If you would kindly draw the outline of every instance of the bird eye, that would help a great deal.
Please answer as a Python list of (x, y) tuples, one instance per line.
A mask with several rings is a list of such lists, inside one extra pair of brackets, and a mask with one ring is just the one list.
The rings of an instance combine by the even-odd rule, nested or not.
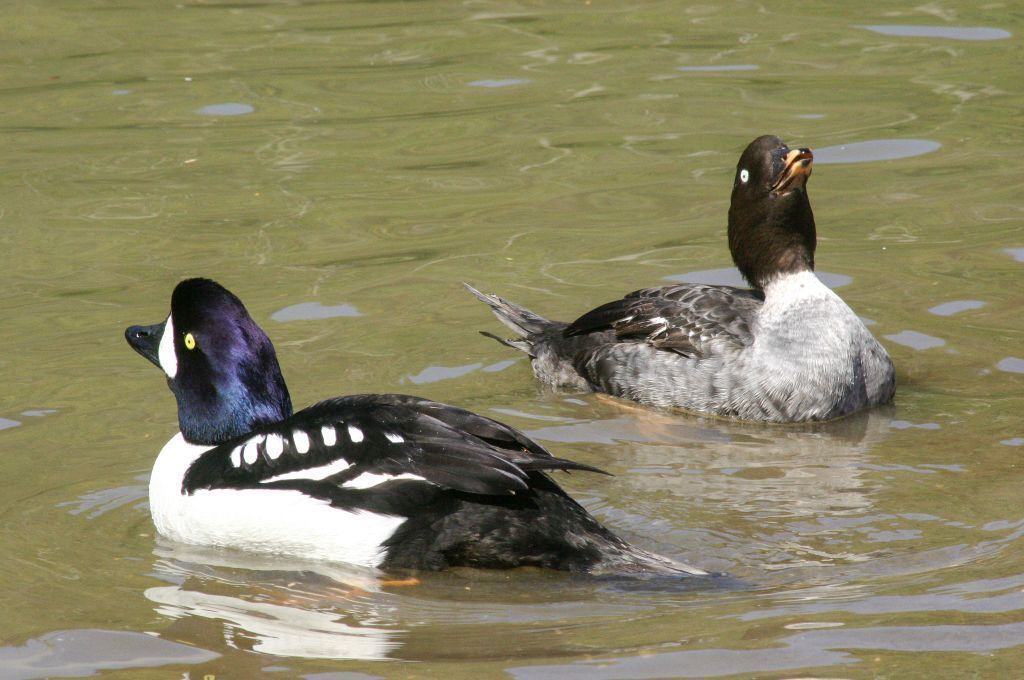
[(196, 342), (194, 337), (192, 333), (187, 333), (184, 338), (184, 343), (187, 349), (192, 350), (196, 347)]
[(748, 170), (744, 169), (742, 169), (739, 176), (740, 180), (742, 183), (746, 183), (749, 179), (749, 174)]

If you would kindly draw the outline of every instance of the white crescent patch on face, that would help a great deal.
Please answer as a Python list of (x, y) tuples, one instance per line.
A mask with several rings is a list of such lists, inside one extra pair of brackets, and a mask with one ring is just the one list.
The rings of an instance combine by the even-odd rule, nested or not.
[(174, 345), (174, 327), (170, 314), (165, 322), (163, 334), (160, 341), (158, 352), (158, 358), (161, 367), (170, 379), (175, 378), (177, 371), (177, 360)]

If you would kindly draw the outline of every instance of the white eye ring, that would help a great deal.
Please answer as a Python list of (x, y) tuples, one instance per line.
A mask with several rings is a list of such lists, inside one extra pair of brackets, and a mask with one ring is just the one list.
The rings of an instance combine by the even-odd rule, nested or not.
[(740, 180), (742, 183), (746, 183), (749, 179), (749, 174), (748, 170), (744, 169), (742, 169), (739, 176)]

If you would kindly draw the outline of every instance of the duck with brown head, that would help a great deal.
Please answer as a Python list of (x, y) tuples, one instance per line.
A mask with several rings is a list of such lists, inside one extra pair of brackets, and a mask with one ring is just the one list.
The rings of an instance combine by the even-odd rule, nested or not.
[(843, 300), (820, 281), (813, 272), (817, 230), (806, 187), (813, 163), (811, 149), (788, 147), (780, 138), (768, 135), (756, 138), (744, 150), (736, 167), (728, 217), (728, 242), (733, 261), (752, 288), (687, 283), (639, 290), (589, 311), (570, 324), (546, 319), (502, 298), (466, 287), (521, 337), (498, 340), (529, 355), (538, 380), (558, 388), (603, 392), (654, 407), (674, 408), (750, 420), (796, 422), (834, 419), (867, 407), (891, 401), (895, 390), (894, 367), (887, 353)]

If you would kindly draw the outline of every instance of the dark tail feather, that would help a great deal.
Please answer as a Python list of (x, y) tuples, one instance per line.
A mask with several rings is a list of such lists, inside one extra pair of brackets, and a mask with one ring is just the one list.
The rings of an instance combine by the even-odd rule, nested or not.
[(553, 457), (532, 457), (523, 461), (514, 459), (517, 465), (524, 470), (559, 470), (568, 473), (574, 470), (593, 472), (609, 476), (613, 475), (599, 468), (585, 464), (565, 459)]
[(486, 331), (479, 331), (481, 335), (495, 340), (502, 344), (513, 348), (533, 356), (532, 345), (528, 340), (512, 338), (504, 338)]
[(488, 305), (497, 318), (508, 327), (521, 336), (521, 338), (505, 339), (486, 332), (482, 334), (509, 346), (532, 355), (532, 343), (530, 337), (541, 333), (553, 325), (552, 322), (522, 307), (497, 296), (483, 293), (467, 283), (462, 284), (477, 298)]
[(700, 576), (714, 576), (714, 574), (681, 562), (634, 547), (627, 544), (621, 553), (606, 555), (602, 561), (590, 569), (590, 573), (596, 575), (619, 576), (672, 576), (677, 577)]

